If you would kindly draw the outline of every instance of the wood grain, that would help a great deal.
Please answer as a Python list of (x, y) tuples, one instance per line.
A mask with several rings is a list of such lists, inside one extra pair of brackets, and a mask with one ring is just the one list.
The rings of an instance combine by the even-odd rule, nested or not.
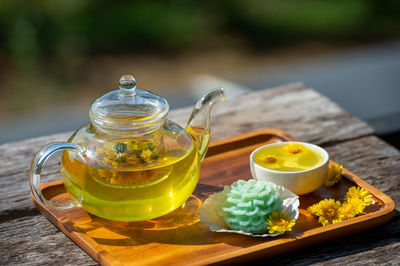
[[(315, 91), (297, 83), (272, 89), (253, 92), (216, 106), (213, 115), (212, 139), (217, 140), (266, 127), (283, 129), (298, 139), (327, 147), (333, 158), (358, 175), (386, 193), (398, 204), (400, 202), (398, 182), (400, 169), (399, 152), (373, 135), (373, 130), (364, 122), (352, 116), (328, 99)], [(29, 187), (27, 177), (29, 166), (35, 152), (46, 143), (57, 140), (65, 141), (72, 132), (60, 134), (0, 145), (0, 217), (1, 247), (8, 247), (0, 249), (0, 261), (5, 265), (13, 265), (23, 263), (31, 265), (38, 264), (52, 264), (56, 258), (59, 264), (87, 265), (94, 262), (88, 255), (69, 240), (34, 209), (29, 197)], [(364, 262), (373, 263), (394, 263), (399, 261), (399, 253), (395, 249), (399, 247), (400, 237), (400, 221), (396, 212), (394, 219), (386, 225), (384, 231), (370, 231), (314, 248), (272, 259), (276, 263), (305, 264), (330, 262), (340, 264), (348, 261), (360, 264)], [(184, 124), (192, 108), (172, 110), (170, 118)], [(44, 179), (58, 176), (58, 165), (54, 159), (46, 163)], [(36, 254), (42, 254), (32, 257), (28, 255), (39, 246), (44, 246)]]
[[(296, 83), (272, 89), (253, 92), (231, 100), (215, 105), (212, 116), (212, 141), (219, 140), (263, 128), (277, 128), (285, 131), (299, 140), (314, 143), (318, 145), (330, 144), (371, 134), (373, 130), (364, 122), (343, 111), (340, 107), (314, 90), (305, 87), (300, 83)], [(66, 141), (72, 132), (42, 137), (19, 142), (4, 144), (0, 146), (0, 160), (2, 164), (0, 171), (1, 182), (6, 185), (0, 187), (0, 218), (5, 215), (8, 220), (26, 210), (34, 211), (28, 196), (29, 187), (26, 178), (31, 161), (36, 151), (44, 145), (52, 141)], [(57, 159), (51, 158), (46, 164), (43, 175), (44, 182), (57, 176), (59, 167)], [(184, 126), (192, 108), (173, 110), (169, 117)]]
[[(269, 143), (281, 142), (292, 138), (276, 130), (266, 129), (248, 133), (240, 136), (227, 139), (211, 145), (209, 152), (202, 164), (202, 171), (199, 182), (191, 198), (186, 202), (185, 207), (157, 219), (135, 223), (115, 222), (89, 215), (79, 207), (66, 211), (59, 211), (42, 205), (34, 199), (35, 204), (40, 212), (101, 264), (112, 265), (126, 264), (151, 265), (155, 263), (180, 265), (184, 264), (199, 265), (214, 263), (232, 264), (284, 253), (358, 232), (386, 223), (392, 216), (394, 208), (392, 200), (345, 169), (341, 182), (329, 188), (323, 186), (311, 193), (300, 196), (300, 215), (293, 230), (280, 237), (272, 238), (257, 238), (228, 234), (220, 234), (211, 232), (204, 223), (199, 223), (198, 212), (202, 202), (211, 194), (221, 190), (225, 185), (229, 185), (238, 179), (251, 179), (248, 157), (254, 149)], [(375, 204), (366, 208), (365, 214), (337, 224), (323, 227), (305, 209), (327, 196), (342, 201), (347, 190), (352, 186), (360, 186), (366, 189), (374, 196)], [(55, 198), (61, 200), (69, 197), (64, 188), (63, 183), (60, 181), (47, 183), (42, 186), (43, 195), (47, 198)]]
[[(372, 134), (373, 130), (369, 125), (348, 113), (324, 96), (314, 90), (305, 87), (300, 83), (296, 83), (272, 89), (253, 92), (244, 95), (240, 97), (226, 102), (218, 104), (214, 107), (212, 123), (212, 140), (226, 138), (241, 134), (262, 128), (278, 128), (303, 141), (323, 145), (351, 139)], [(184, 125), (191, 110), (191, 108), (172, 111), (171, 115), (175, 120)]]
[(334, 146), (326, 147), (332, 159), (340, 163), (372, 185), (378, 188), (392, 198), (396, 205), (396, 211), (392, 220), (388, 223), (377, 228), (345, 238), (290, 254), (290, 258), (283, 256), (270, 259), (268, 263), (293, 264), (308, 264), (310, 263), (342, 265), (346, 264), (355, 265), (374, 264), (385, 265), (392, 264), (396, 265), (400, 260), (400, 253), (398, 252), (400, 245), (400, 161), (400, 152), (375, 136), (369, 136), (362, 138), (346, 142)]
[(2, 265), (68, 265), (97, 265), (97, 263), (91, 258), (79, 247), (57, 228), (50, 223), (43, 215), (35, 215), (33, 216), (27, 216), (0, 223), (0, 261)]

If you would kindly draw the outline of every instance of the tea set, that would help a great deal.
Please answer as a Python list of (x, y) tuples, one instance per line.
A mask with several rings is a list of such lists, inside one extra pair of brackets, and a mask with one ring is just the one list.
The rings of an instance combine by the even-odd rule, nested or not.
[[(44, 206), (61, 210), (77, 207), (82, 208), (89, 213), (106, 219), (120, 221), (142, 221), (159, 217), (169, 213), (182, 206), (191, 195), (199, 180), (201, 162), (207, 153), (210, 137), (210, 116), (213, 106), (226, 98), (224, 88), (213, 89), (203, 96), (195, 105), (185, 128), (168, 119), (169, 105), (163, 97), (148, 91), (136, 88), (136, 79), (130, 75), (123, 75), (119, 81), (119, 89), (110, 92), (95, 100), (89, 110), (90, 122), (75, 131), (67, 142), (49, 143), (37, 152), (32, 163), (30, 173), (30, 186), (33, 197)], [(328, 172), (329, 157), (327, 152), (316, 145), (305, 143), (299, 143), (322, 157), (321, 163), (302, 171), (284, 171), (270, 169), (257, 163), (254, 156), (263, 146), (253, 152), (250, 157), (250, 168), (254, 179), (267, 181), (284, 187), (298, 195), (309, 193), (321, 186), (324, 178)], [(41, 171), (46, 160), (57, 151), (62, 151), (61, 172), (65, 187), (71, 198), (65, 202), (49, 201), (43, 196), (40, 188), (41, 180)], [(281, 142), (269, 145), (282, 145)]]

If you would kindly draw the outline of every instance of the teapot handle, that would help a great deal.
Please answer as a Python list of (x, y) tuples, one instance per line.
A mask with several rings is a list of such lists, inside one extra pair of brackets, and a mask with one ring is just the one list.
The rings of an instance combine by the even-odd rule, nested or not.
[(45, 199), (41, 192), (40, 185), (40, 178), (42, 167), (48, 158), (54, 153), (58, 151), (71, 150), (81, 152), (81, 148), (76, 144), (61, 142), (54, 142), (46, 145), (37, 152), (32, 162), (30, 170), (30, 187), (34, 198), (42, 205), (46, 206), (50, 206), (56, 209), (62, 210), (67, 209), (74, 207), (79, 207), (80, 205), (78, 201), (72, 198), (65, 200), (61, 202), (52, 202)]

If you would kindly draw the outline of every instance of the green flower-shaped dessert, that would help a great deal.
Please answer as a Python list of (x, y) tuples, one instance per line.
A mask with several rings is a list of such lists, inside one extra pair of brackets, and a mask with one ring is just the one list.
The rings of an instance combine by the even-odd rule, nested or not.
[(255, 234), (263, 233), (267, 231), (267, 224), (266, 222), (270, 214), (275, 211), (280, 212), (283, 210), (283, 201), (280, 197), (279, 193), (266, 183), (253, 179), (247, 181), (241, 180), (236, 181), (230, 186), (225, 186), (223, 191), (218, 196), (218, 202), (222, 203), (221, 208), (218, 214), (232, 230), (243, 230), (243, 231)]

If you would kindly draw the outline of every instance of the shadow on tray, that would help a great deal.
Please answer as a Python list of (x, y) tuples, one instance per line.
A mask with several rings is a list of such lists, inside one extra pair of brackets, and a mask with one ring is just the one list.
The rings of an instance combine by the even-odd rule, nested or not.
[[(217, 233), (210, 231), (206, 224), (199, 221), (199, 210), (202, 203), (210, 194), (221, 191), (222, 188), (199, 183), (194, 193), (186, 202), (182, 207), (166, 215), (159, 218), (140, 222), (127, 222), (111, 221), (89, 214), (82, 210), (80, 212), (80, 219), (71, 220), (67, 218), (63, 221), (65, 228), (71, 232), (78, 232), (83, 233), (89, 236), (99, 245), (115, 246), (138, 246), (150, 243), (163, 243), (179, 245), (206, 245), (215, 243), (227, 243), (233, 246), (246, 247), (269, 241), (276, 240), (284, 237), (276, 237), (270, 240), (265, 238), (254, 238), (237, 234), (223, 233)], [(295, 231), (285, 237), (294, 238), (299, 234)]]

